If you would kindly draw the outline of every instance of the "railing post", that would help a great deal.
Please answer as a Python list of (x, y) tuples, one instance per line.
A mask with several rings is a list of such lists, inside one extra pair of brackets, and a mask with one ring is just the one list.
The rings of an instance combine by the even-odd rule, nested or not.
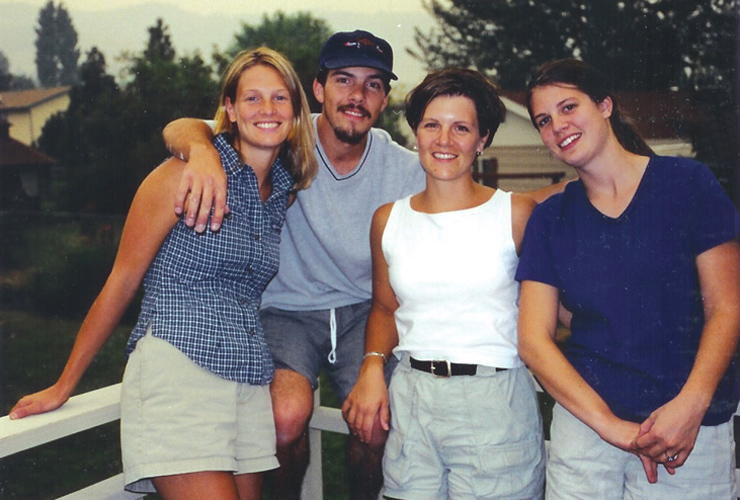
[(497, 188), (498, 186), (499, 175), (498, 170), (498, 158), (492, 158), (480, 159), (480, 157), (474, 165), (473, 177), (475, 181), (490, 187)]
[[(323, 500), (322, 458), (322, 442), (321, 438), (322, 434), (321, 430), (316, 429), (309, 427), (308, 433), (310, 449), (310, 455), (308, 468), (303, 482), (301, 498), (304, 500)], [(320, 391), (318, 386), (314, 393), (314, 414), (320, 406)]]

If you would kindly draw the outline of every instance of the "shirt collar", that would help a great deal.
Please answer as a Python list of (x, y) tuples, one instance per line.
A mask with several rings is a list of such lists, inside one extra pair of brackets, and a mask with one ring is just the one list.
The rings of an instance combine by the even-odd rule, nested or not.
[[(228, 141), (224, 134), (218, 134), (213, 141), (214, 146), (221, 156), (223, 167), (227, 175), (235, 173), (249, 165), (242, 163), (239, 154)], [(289, 191), (294, 186), (294, 180), (290, 172), (284, 166), (279, 156), (273, 164), (270, 170), (270, 174), (273, 186), (273, 193), (280, 193)]]

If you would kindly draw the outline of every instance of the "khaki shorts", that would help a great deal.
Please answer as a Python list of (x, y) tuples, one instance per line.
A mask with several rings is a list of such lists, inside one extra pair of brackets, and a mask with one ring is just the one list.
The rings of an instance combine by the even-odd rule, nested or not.
[(669, 475), (663, 466), (658, 466), (658, 481), (654, 485), (648, 482), (639, 458), (608, 443), (589, 427), (557, 403), (554, 408), (551, 429), (550, 458), (547, 473), (547, 500), (593, 499), (607, 500), (737, 500), (735, 478), (735, 448), (733, 424), (729, 422), (715, 426), (701, 426), (693, 449), (683, 466), (677, 469), (675, 475)]
[(231, 471), (235, 474), (257, 472), (277, 468), (276, 439), (269, 386), (252, 386), (223, 379), (197, 365), (171, 344), (148, 333), (138, 343), (127, 364), (123, 379), (121, 398), (121, 442), (126, 489), (135, 492), (155, 492), (154, 487), (148, 478), (205, 471)]
[(494, 368), (479, 367), (476, 376), (455, 376), (443, 378), (411, 368), (408, 361), (408, 355), (404, 355), (393, 375), (389, 391), (392, 422), (383, 460), (384, 495), (392, 498), (426, 500), (472, 500), (487, 499), (508, 500), (541, 499), (543, 495), (545, 458), (542, 424), (533, 380), (525, 367), (498, 371)]

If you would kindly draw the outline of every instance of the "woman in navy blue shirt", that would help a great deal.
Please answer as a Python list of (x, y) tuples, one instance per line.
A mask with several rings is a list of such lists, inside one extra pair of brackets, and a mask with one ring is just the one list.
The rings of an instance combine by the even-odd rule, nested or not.
[[(527, 226), (517, 278), (522, 282), (519, 327), (519, 352), (546, 390), (557, 400), (551, 432), (551, 452), (546, 479), (548, 498), (650, 499), (675, 498), (735, 499), (734, 459), (731, 417), (736, 410), (740, 391), (735, 354), (740, 330), (740, 258), (737, 211), (706, 166), (689, 159), (656, 156), (625, 121), (607, 81), (592, 67), (578, 60), (560, 60), (538, 67), (528, 89), (528, 108), (533, 123), (553, 156), (576, 169), (579, 178), (535, 210)], [(553, 341), (560, 302), (571, 315), (571, 336), (561, 348)]]
[(11, 420), (56, 409), (67, 401), (91, 361), (113, 331), (143, 279), (145, 290), (141, 313), (125, 352), (129, 356), (121, 391), (121, 439), (126, 489), (139, 492), (157, 491), (164, 499), (259, 499), (261, 491), (261, 471), (276, 468), (274, 424), (269, 389), (275, 368), (263, 338), (258, 312), (261, 293), (278, 268), (280, 233), (289, 201), (296, 189), (306, 188), (316, 172), (313, 131), (306, 99), (295, 71), (282, 55), (267, 48), (240, 53), (225, 72), (214, 141), (228, 180), (230, 216), (218, 232), (198, 235), (170, 209), (186, 163), (174, 157), (164, 162), (142, 182), (129, 212), (112, 272), (83, 323), (65, 369), (54, 386), (21, 399), (10, 412)]

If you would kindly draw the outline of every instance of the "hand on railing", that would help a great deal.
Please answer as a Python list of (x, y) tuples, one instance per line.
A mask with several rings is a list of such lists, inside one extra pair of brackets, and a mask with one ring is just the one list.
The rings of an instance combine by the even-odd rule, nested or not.
[(12, 420), (23, 418), (30, 415), (38, 414), (48, 412), (57, 409), (69, 400), (69, 394), (55, 385), (46, 389), (30, 395), (21, 398), (11, 410), (8, 417)]

